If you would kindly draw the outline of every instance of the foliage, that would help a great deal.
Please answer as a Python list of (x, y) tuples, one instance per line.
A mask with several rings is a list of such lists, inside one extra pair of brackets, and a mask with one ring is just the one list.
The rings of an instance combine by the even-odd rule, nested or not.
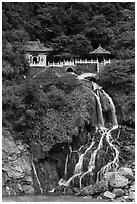
[[(46, 46), (52, 46), (53, 50), (48, 57), (51, 60), (61, 60), (80, 57), (81, 58), (90, 58), (89, 52), (98, 47), (99, 43), (106, 49), (110, 51), (112, 55), (117, 61), (107, 66), (105, 70), (101, 73), (99, 82), (107, 92), (111, 95), (116, 106), (122, 113), (123, 122), (122, 124), (134, 127), (134, 59), (135, 46), (134, 44), (135, 22), (135, 2), (64, 2), (60, 3), (56, 2), (52, 3), (42, 2), (2, 2), (2, 21), (3, 27), (2, 41), (3, 45), (2, 54), (3, 59), (2, 63), (3, 85), (3, 125), (10, 128), (15, 133), (16, 137), (20, 137), (26, 142), (36, 141), (42, 143), (47, 150), (58, 141), (59, 143), (63, 141), (71, 141), (73, 136), (78, 134), (79, 127), (84, 128), (85, 124), (89, 124), (96, 125), (95, 102), (92, 94), (88, 85), (82, 84), (76, 79), (75, 75), (66, 74), (57, 68), (52, 68), (40, 73), (33, 79), (28, 78), (24, 81), (22, 76), (27, 75), (28, 67), (25, 57), (25, 49), (26, 41), (31, 40), (39, 40)], [(90, 71), (90, 67), (79, 67), (78, 73)]]
[(123, 120), (123, 124), (128, 125), (134, 127), (135, 123), (135, 115), (134, 117), (135, 109), (135, 61), (130, 59), (130, 60), (117, 61), (106, 67), (106, 69), (100, 74), (99, 81), (100, 83), (107, 92), (112, 96), (113, 100), (119, 108), (120, 106), (121, 108), (122, 116)]
[(4, 31), (3, 34), (3, 42), (2, 40), (3, 46), (3, 50), (2, 48), (3, 54), (3, 63), (2, 70), (3, 78), (12, 80), (11, 79), (19, 77), (19, 75), (26, 74), (28, 70), (28, 63), (25, 57), (25, 43), (28, 38), (27, 34), (22, 30), (17, 30), (13, 29), (12, 31)]
[(135, 27), (134, 29), (135, 17), (135, 6), (134, 2), (94, 2), (64, 2), (60, 3), (54, 2), (55, 3), (39, 2), (3, 2), (2, 6), (3, 22), (3, 31), (12, 34), (22, 30), (27, 34), (30, 40), (39, 40), (47, 46), (49, 45), (54, 48), (53, 54), (58, 58), (63, 59), (66, 55), (66, 58), (75, 57), (87, 57), (89, 51), (98, 47), (100, 42), (105, 49), (109, 49), (112, 53), (114, 58), (119, 59), (131, 58), (134, 57), (134, 35)]
[[(3, 122), (5, 127), (8, 124), (7, 121), (11, 124), (12, 130), (15, 133), (16, 137), (21, 139), (25, 142), (30, 143), (35, 141), (43, 145), (43, 148), (47, 151), (54, 145), (57, 143), (67, 142), (71, 142), (73, 136), (78, 134), (78, 128), (85, 128), (85, 123), (89, 124), (92, 123), (93, 127), (96, 123), (96, 107), (94, 96), (90, 90), (87, 87), (80, 84), (74, 76), (69, 74), (57, 78), (54, 82), (49, 80), (38, 80), (38, 78), (26, 81), (24, 84), (20, 85), (11, 86), (3, 90), (3, 107), (4, 115)], [(50, 86), (50, 88), (46, 90), (45, 86)]]

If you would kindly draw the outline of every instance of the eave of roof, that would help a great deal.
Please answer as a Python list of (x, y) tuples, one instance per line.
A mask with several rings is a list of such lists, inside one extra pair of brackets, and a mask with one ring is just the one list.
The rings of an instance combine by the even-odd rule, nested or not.
[(45, 46), (38, 41), (28, 41), (27, 45), (24, 47), (26, 47), (26, 51), (31, 52), (43, 52), (52, 51), (53, 49), (52, 48), (48, 48), (44, 47)]
[(89, 53), (92, 54), (112, 54), (108, 51), (107, 51), (100, 46), (102, 45), (99, 45), (99, 47), (93, 51)]

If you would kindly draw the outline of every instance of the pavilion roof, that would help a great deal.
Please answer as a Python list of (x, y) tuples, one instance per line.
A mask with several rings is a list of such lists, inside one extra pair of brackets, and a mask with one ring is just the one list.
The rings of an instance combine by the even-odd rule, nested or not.
[(26, 50), (28, 51), (32, 51), (43, 52), (52, 51), (53, 49), (52, 48), (48, 48), (43, 45), (45, 44), (43, 44), (38, 41), (28, 41), (26, 46)]
[(112, 54), (108, 51), (107, 51), (100, 46), (102, 45), (99, 45), (99, 47), (93, 51), (89, 53), (92, 54)]

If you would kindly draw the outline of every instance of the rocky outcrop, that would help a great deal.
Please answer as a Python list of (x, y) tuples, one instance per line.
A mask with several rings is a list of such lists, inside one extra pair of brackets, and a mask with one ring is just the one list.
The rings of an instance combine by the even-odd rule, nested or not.
[(3, 157), (2, 166), (2, 176), (3, 180), (2, 181), (3, 191), (3, 195), (15, 195), (21, 193), (34, 193), (35, 191), (33, 185), (33, 180), (31, 175), (32, 167), (31, 168), (30, 154), (28, 150), (27, 151), (27, 146), (20, 144), (22, 143), (15, 144), (15, 143), (9, 131), (7, 130), (3, 130), (2, 145), (2, 159)]
[(24, 145), (19, 141), (15, 143), (15, 142), (11, 135), (9, 131), (4, 129), (3, 131), (2, 146), (2, 155), (3, 159), (2, 166), (2, 180), (3, 192), (3, 196), (10, 195), (17, 195), (21, 193), (24, 194), (28, 194), (38, 192), (42, 192), (39, 190), (43, 189), (50, 190), (56, 185), (58, 180), (58, 176), (53, 162), (47, 162), (45, 161), (42, 166), (41, 163), (37, 163), (39, 158), (41, 158), (37, 151), (37, 158), (35, 153), (34, 155), (36, 159), (32, 159), (32, 156), (30, 152), (27, 145)]
[(128, 185), (128, 179), (123, 176), (119, 173), (117, 172), (107, 172), (104, 176), (105, 180), (107, 180), (112, 188), (123, 188)]

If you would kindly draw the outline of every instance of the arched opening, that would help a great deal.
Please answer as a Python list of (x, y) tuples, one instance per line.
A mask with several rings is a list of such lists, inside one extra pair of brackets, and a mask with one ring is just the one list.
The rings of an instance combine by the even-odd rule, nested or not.
[(38, 57), (33, 57), (33, 64), (37, 64), (38, 63), (37, 58)]
[(73, 67), (68, 67), (67, 69), (66, 67), (66, 72), (74, 72), (74, 71)]

